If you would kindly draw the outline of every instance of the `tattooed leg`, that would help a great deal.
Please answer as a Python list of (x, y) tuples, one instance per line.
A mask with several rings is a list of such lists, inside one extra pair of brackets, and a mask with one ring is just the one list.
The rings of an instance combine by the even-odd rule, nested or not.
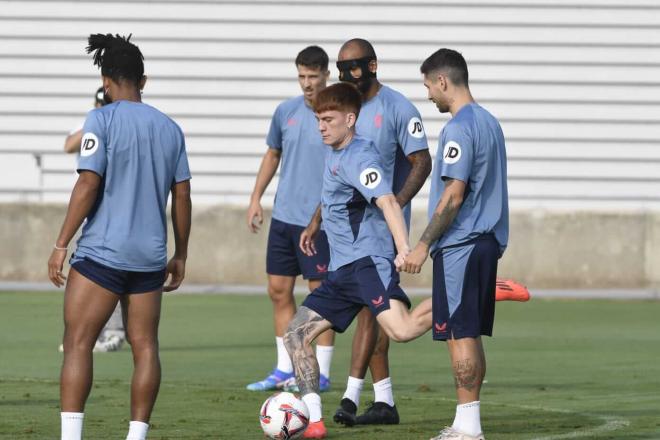
[(306, 307), (300, 307), (290, 323), (284, 337), (285, 346), (292, 359), (296, 376), (296, 381), (302, 396), (311, 393), (319, 393), (319, 366), (313, 348), (311, 344), (318, 335), (332, 327), (331, 323), (323, 318), (317, 313)]
[(457, 396), (459, 404), (462, 404), (479, 400), (480, 390), (485, 374), (486, 367), (485, 356), (480, 338), (463, 338), (461, 339), (452, 339), (447, 341), (451, 359)]

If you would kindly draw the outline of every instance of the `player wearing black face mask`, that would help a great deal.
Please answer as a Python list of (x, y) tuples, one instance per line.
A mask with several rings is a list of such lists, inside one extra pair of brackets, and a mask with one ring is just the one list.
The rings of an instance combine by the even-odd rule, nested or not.
[[(376, 54), (371, 43), (363, 39), (351, 39), (342, 45), (338, 57), (339, 80), (354, 83), (362, 94), (362, 105), (356, 126), (357, 134), (373, 141), (384, 165), (384, 171), (392, 183), (392, 189), (409, 225), (411, 200), (421, 188), (431, 171), (431, 160), (420, 114), (410, 101), (400, 93), (379, 82), (376, 73), (378, 65)], [(358, 424), (399, 424), (399, 417), (394, 401), (388, 363), (389, 340), (383, 331), (379, 333), (369, 310), (365, 308), (358, 316), (358, 325), (354, 336), (350, 373), (345, 394), (334, 417), (335, 422), (351, 426)], [(374, 386), (374, 404), (361, 416), (356, 415), (367, 366), (370, 368)]]

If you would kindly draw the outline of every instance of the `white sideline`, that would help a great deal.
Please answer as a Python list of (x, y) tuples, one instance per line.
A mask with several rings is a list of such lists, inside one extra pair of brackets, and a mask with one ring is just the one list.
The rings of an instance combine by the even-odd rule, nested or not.
[[(536, 289), (530, 287), (532, 299), (537, 298), (568, 299), (601, 299), (624, 300), (660, 300), (660, 290), (650, 289)], [(266, 295), (266, 285), (211, 284), (184, 284), (179, 291), (167, 294), (224, 294), (247, 295)], [(42, 282), (0, 281), (0, 291), (18, 291), (49, 292), (64, 291), (55, 287), (50, 283)], [(407, 288), (403, 287), (409, 296), (431, 296), (431, 288)], [(295, 293), (303, 295), (308, 292), (305, 285), (296, 286)]]

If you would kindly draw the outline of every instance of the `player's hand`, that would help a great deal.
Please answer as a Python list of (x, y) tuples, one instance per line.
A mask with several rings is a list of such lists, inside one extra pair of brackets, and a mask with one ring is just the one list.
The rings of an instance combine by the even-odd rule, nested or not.
[(413, 250), (405, 259), (402, 270), (408, 273), (415, 274), (419, 273), (428, 256), (428, 245), (420, 242), (416, 246)]
[(169, 284), (164, 285), (163, 291), (168, 292), (178, 289), (182, 282), (185, 276), (185, 266), (186, 262), (185, 259), (178, 257), (172, 257), (167, 265), (166, 272), (166, 281), (169, 276)]
[(394, 263), (397, 272), (400, 272), (403, 268), (404, 263), (405, 265), (405, 260), (410, 251), (409, 247), (406, 246), (406, 248), (402, 250), (399, 251), (395, 258)]
[(317, 251), (315, 247), (315, 239), (320, 229), (320, 225), (315, 222), (311, 222), (302, 232), (300, 238), (299, 246), (302, 251), (305, 255), (310, 256), (316, 255)]
[(48, 261), (48, 274), (49, 278), (54, 285), (59, 288), (63, 286), (66, 280), (66, 276), (62, 273), (63, 265), (65, 259), (67, 254), (67, 249), (53, 249), (50, 257)]
[(251, 201), (247, 213), (247, 222), (249, 230), (253, 233), (257, 233), (263, 223), (263, 210), (260, 202), (256, 201)]

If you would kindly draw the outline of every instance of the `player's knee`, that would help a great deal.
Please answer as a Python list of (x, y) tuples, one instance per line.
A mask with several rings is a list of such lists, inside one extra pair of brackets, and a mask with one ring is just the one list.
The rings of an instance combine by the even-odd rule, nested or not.
[(127, 333), (127, 339), (130, 343), (133, 353), (137, 354), (142, 353), (153, 353), (158, 351), (158, 339), (150, 335), (138, 335)]
[(293, 293), (287, 288), (283, 286), (275, 285), (270, 285), (268, 289), (269, 296), (272, 302), (276, 304), (286, 304), (294, 302)]

